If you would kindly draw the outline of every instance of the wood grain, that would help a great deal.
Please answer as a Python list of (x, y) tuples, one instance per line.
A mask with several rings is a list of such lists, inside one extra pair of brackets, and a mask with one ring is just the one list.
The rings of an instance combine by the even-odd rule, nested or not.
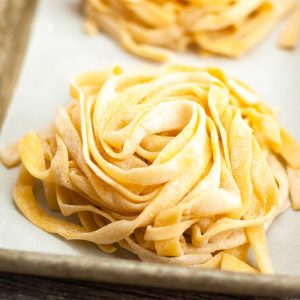
[(37, 2), (37, 0), (0, 0), (0, 128), (4, 119), (10, 100), (12, 96), (19, 72), (25, 51), (31, 26), (33, 16)]
[[(58, 299), (62, 300), (67, 299), (77, 300), (110, 299), (127, 300), (146, 299), (186, 300), (190, 299), (201, 300), (236, 300), (240, 299), (249, 300), (277, 300), (277, 298), (247, 297), (237, 296), (214, 295), (205, 293), (181, 291), (177, 290), (169, 290), (149, 288), (112, 285), (88, 282), (80, 281), (62, 280), (38, 277), (4, 273), (0, 273), (0, 299), (6, 300), (15, 299), (29, 300), (30, 299)], [(298, 298), (284, 298), (284, 300), (295, 300)]]

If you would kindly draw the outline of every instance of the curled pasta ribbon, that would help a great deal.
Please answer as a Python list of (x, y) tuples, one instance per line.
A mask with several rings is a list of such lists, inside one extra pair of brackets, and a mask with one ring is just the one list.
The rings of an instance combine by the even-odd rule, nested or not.
[[(213, 1), (201, 0), (171, 0), (165, 1), (143, 0), (85, 0), (86, 32), (91, 35), (96, 33), (99, 28), (111, 36), (128, 51), (138, 56), (155, 61), (166, 61), (171, 55), (170, 50), (182, 51), (192, 46), (201, 52), (237, 58), (252, 49), (268, 34), (278, 21), (293, 9), (296, 4), (296, 0), (217, 0)], [(295, 21), (289, 26), (289, 30), (293, 30), (293, 35), (285, 30), (280, 39), (280, 45), (284, 47), (291, 47), (295, 46), (298, 28), (297, 13), (294, 17)]]
[[(59, 109), (52, 127), (43, 133), (29, 132), (15, 145), (2, 152), (2, 161), (11, 167), (21, 159), (21, 172), (14, 190), (14, 199), (21, 212), (33, 223), (47, 232), (58, 234), (67, 239), (94, 242), (102, 251), (113, 252), (118, 244), (132, 252), (145, 261), (170, 263), (189, 266), (221, 269), (231, 271), (272, 273), (265, 231), (275, 217), (289, 206), (290, 190), (294, 208), (299, 208), (300, 147), (290, 134), (281, 128), (273, 113), (249, 87), (214, 68), (200, 69), (182, 65), (169, 65), (157, 70), (146, 70), (126, 73), (118, 66), (79, 75), (71, 81), (70, 92), (72, 100), (68, 107)], [(42, 209), (35, 196), (36, 181), (42, 182), (49, 208), (60, 211), (64, 216), (78, 215), (79, 224), (55, 218)], [(247, 264), (247, 255), (250, 245), (256, 257), (258, 270)], [(19, 156), (14, 152), (17, 147)]]

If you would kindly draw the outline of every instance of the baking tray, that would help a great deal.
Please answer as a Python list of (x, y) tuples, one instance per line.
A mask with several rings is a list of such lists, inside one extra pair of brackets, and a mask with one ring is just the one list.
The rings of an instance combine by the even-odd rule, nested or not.
[[(296, 254), (300, 249), (300, 241), (294, 240), (290, 243), (286, 239), (291, 236), (297, 236), (300, 228), (300, 213), (289, 211), (278, 219), (269, 231), (268, 236), (275, 269), (281, 275), (258, 275), (236, 274), (224, 272), (141, 262), (121, 251), (115, 256), (106, 255), (84, 242), (66, 241), (42, 231), (31, 224), (19, 213), (12, 203), (11, 190), (16, 178), (17, 170), (8, 171), (0, 167), (1, 196), (0, 227), (0, 271), (56, 277), (100, 281), (114, 283), (204, 291), (220, 293), (278, 296), (300, 296), (300, 256)], [(16, 89), (1, 132), (0, 146), (10, 143), (30, 129), (38, 129), (50, 122), (53, 117), (56, 107), (68, 102), (68, 81), (73, 75), (86, 70), (100, 68), (107, 64), (119, 62), (126, 67), (138, 66), (149, 64), (126, 53), (107, 37), (99, 35), (93, 38), (86, 37), (82, 31), (82, 18), (80, 14), (80, 0), (39, 0), (28, 50)], [(300, 139), (300, 128), (299, 124), (300, 106), (297, 102), (300, 97), (299, 75), (300, 71), (300, 50), (289, 53), (276, 49), (276, 31), (271, 36), (257, 49), (238, 61), (216, 58), (201, 58), (192, 53), (177, 55), (177, 61), (201, 66), (210, 65), (220, 66), (229, 73), (237, 76), (253, 86), (270, 105), (285, 105), (281, 120), (290, 131)], [(5, 110), (5, 103), (0, 101), (0, 110)]]

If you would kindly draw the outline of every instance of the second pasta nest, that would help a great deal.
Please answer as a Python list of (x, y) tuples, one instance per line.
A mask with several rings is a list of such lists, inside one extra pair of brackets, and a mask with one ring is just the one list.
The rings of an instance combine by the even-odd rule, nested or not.
[(195, 48), (197, 52), (221, 55), (231, 57), (239, 57), (257, 45), (281, 18), (293, 11), (288, 27), (281, 35), (279, 42), (281, 46), (290, 48), (295, 46), (299, 27), (300, 6), (297, 7), (295, 0), (234, 0), (185, 0), (154, 1), (150, 0), (85, 0), (86, 25), (85, 27), (88, 34), (95, 34), (99, 29), (106, 32), (119, 42), (127, 51), (144, 58), (157, 61), (166, 61), (170, 56), (171, 50), (180, 51), (186, 50), (189, 46)]

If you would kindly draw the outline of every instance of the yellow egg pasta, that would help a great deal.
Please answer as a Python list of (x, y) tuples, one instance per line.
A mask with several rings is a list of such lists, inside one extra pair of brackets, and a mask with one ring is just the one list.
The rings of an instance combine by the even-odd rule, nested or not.
[[(70, 87), (71, 102), (67, 107), (58, 109), (54, 122), (48, 129), (42, 132), (30, 131), (16, 144), (1, 151), (0, 157), (7, 167), (12, 167), (21, 161), (20, 175), (13, 193), (16, 206), (33, 224), (50, 233), (55, 233), (69, 240), (80, 240), (92, 242), (103, 251), (110, 253), (115, 251), (118, 245), (134, 253), (142, 260), (205, 268), (217, 268), (229, 271), (272, 273), (265, 231), (277, 215), (290, 206), (289, 194), (291, 193), (294, 208), (299, 209), (300, 147), (292, 136), (282, 129), (273, 112), (249, 87), (215, 68), (199, 68), (182, 65), (167, 65), (157, 70), (147, 69), (132, 71), (123, 71), (121, 67), (115, 66), (79, 75), (72, 80)], [(59, 211), (63, 216), (78, 215), (78, 223), (55, 218), (42, 209), (36, 194), (40, 182), (44, 190), (49, 209)], [(253, 249), (258, 266), (250, 266), (247, 261), (249, 246)]]
[(279, 46), (283, 47), (284, 48), (292, 49), (296, 47), (299, 39), (300, 33), (300, 4), (298, 4), (297, 8), (294, 10), (290, 17), (279, 38)]
[[(171, 51), (183, 51), (190, 47), (195, 49), (200, 53), (212, 54), (238, 58), (253, 48), (271, 31), (275, 24), (293, 9), (296, 5), (296, 0), (196, 0), (115, 0), (84, 0), (84, 6), (86, 18), (85, 29), (88, 34), (94, 35), (98, 29), (113, 37), (124, 49), (138, 56), (155, 61), (164, 61), (170, 58)], [(299, 25), (298, 19), (299, 13), (295, 13), (286, 30), (282, 33), (279, 44), (284, 47), (295, 47)]]

